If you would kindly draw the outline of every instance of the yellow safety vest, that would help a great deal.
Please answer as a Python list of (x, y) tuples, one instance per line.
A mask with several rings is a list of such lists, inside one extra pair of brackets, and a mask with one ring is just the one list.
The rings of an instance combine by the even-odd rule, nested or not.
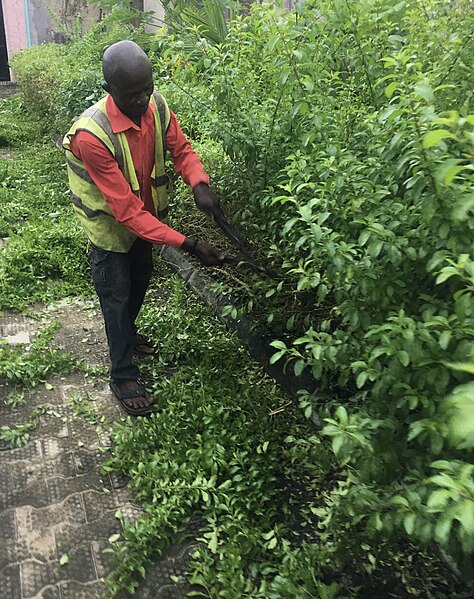
[[(64, 137), (63, 146), (66, 152), (67, 168), (73, 206), (77, 216), (91, 242), (102, 249), (118, 252), (128, 252), (137, 237), (116, 220), (99, 189), (92, 180), (83, 162), (74, 156), (70, 147), (71, 140), (78, 131), (83, 130), (88, 131), (103, 142), (117, 162), (120, 169), (131, 187), (133, 193), (140, 198), (140, 189), (125, 132), (113, 133), (106, 111), (106, 97), (104, 97), (82, 114)], [(160, 94), (156, 92), (150, 97), (150, 103), (157, 107), (154, 111), (155, 127), (155, 162), (152, 174), (152, 195), (157, 215), (161, 221), (167, 222), (168, 205), (167, 192), (167, 177), (165, 173), (166, 133), (170, 120), (170, 112), (166, 102)]]

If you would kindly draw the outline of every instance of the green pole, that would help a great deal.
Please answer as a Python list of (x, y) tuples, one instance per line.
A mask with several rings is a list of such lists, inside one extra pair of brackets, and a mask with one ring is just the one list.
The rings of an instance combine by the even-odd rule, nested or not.
[(31, 46), (31, 35), (29, 17), (29, 11), (28, 0), (24, 0), (25, 17), (26, 23), (27, 38), (28, 48), (32, 47)]

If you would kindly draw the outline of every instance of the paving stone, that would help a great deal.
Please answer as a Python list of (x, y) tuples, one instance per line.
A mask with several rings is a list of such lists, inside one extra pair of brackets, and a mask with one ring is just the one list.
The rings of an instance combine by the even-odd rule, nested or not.
[[(26, 405), (3, 409), (2, 400), (13, 387), (7, 384), (0, 384), (0, 408), (3, 422), (24, 423), (38, 407), (45, 407), (52, 411), (41, 416), (29, 442), (24, 447), (0, 452), (0, 599), (108, 599), (103, 580), (114, 567), (115, 555), (103, 551), (111, 546), (107, 538), (121, 531), (121, 522), (114, 516), (119, 508), (125, 521), (134, 522), (146, 512), (132, 502), (133, 494), (127, 487), (128, 479), (114, 473), (102, 474), (101, 465), (109, 453), (103, 449), (111, 445), (109, 429), (113, 420), (125, 419), (110, 391), (105, 370), (102, 377), (89, 377), (82, 373), (51, 377), (52, 390), (40, 384), (30, 392), (25, 392)], [(58, 317), (63, 323), (50, 347), (61, 348), (92, 363), (104, 364), (108, 362), (103, 324), (98, 310), (84, 310), (84, 302), (62, 302), (46, 311), (54, 318)], [(171, 548), (168, 557), (155, 564), (136, 595), (136, 599), (177, 599), (185, 596), (189, 586), (183, 575), (191, 553), (196, 546), (196, 542), (182, 536), (181, 542)], [(32, 339), (43, 323), (7, 314), (0, 318), (0, 335), (26, 331)], [(71, 399), (83, 396), (88, 398), (87, 404), (76, 406)], [(88, 421), (87, 407), (97, 414), (97, 422)], [(69, 562), (61, 567), (58, 559), (66, 553)], [(181, 576), (178, 583), (171, 581), (170, 575)], [(106, 416), (106, 422), (99, 422), (102, 414)]]
[(49, 500), (47, 491), (46, 482), (43, 480), (39, 480), (34, 483), (25, 487), (16, 484), (14, 489), (10, 489), (0, 493), (0, 510), (6, 509), (15, 506), (31, 505), (35, 507), (42, 507), (48, 505)]
[(42, 442), (38, 439), (32, 439), (23, 447), (11, 449), (4, 453), (0, 453), (0, 477), (2, 464), (7, 464), (10, 469), (12, 463), (15, 463), (22, 460), (25, 460), (29, 462), (38, 461), (42, 459)]
[(7, 541), (16, 538), (16, 526), (15, 513), (14, 509), (10, 509), (0, 513), (0, 541)]
[(99, 438), (95, 430), (95, 425), (84, 421), (80, 416), (73, 416), (71, 420), (69, 421), (68, 426), (70, 432), (71, 448), (76, 449), (79, 441), (83, 442), (88, 449), (93, 451), (98, 449), (103, 446), (100, 442)]
[(45, 459), (51, 459), (58, 458), (61, 452), (62, 447), (58, 439), (48, 437), (41, 440), (42, 445), (42, 449)]
[(0, 596), (4, 599), (21, 599), (20, 569), (19, 565), (12, 565), (0, 571), (0, 592), (4, 594)]
[(61, 592), (61, 599), (105, 599), (108, 597), (104, 582), (100, 581), (96, 581), (91, 583), (82, 583), (75, 581), (70, 580), (61, 582), (60, 586)]
[(107, 512), (98, 519), (94, 521), (92, 527), (90, 523), (63, 526), (56, 534), (56, 542), (60, 548), (71, 547), (86, 543), (90, 543), (95, 540), (108, 539), (111, 535), (122, 532), (120, 523), (115, 517), (113, 512)]
[(16, 512), (17, 543), (20, 547), (22, 543), (26, 545), (28, 556), (39, 561), (55, 560), (57, 545), (56, 532), (86, 521), (80, 497), (70, 497), (65, 502), (40, 509), (36, 509), (29, 506), (17, 507)]
[[(93, 582), (98, 580), (91, 544), (79, 544), (74, 547), (65, 548), (64, 554), (65, 552), (68, 557), (68, 562), (60, 568), (60, 574), (62, 579), (74, 580), (80, 582)], [(59, 557), (62, 553), (61, 550), (58, 551)]]
[(41, 416), (37, 425), (35, 434), (39, 436), (43, 436), (61, 438), (69, 437), (69, 431), (67, 423), (63, 420), (61, 416), (58, 416), (46, 414), (47, 415)]
[(41, 594), (41, 599), (61, 599), (61, 591), (59, 585), (56, 585), (52, 586), (48, 586), (42, 589)]
[(75, 450), (81, 449), (80, 444), (82, 444), (84, 450), (95, 453), (101, 453), (102, 448), (97, 431), (97, 425), (94, 423), (87, 423), (78, 416), (74, 416), (68, 421), (68, 425), (70, 432), (70, 437), (75, 441)]
[(28, 560), (22, 562), (20, 566), (21, 578), (22, 599), (29, 599), (34, 597), (40, 593), (46, 587), (54, 587), (60, 581), (61, 577), (59, 569), (61, 568), (58, 562), (49, 562), (41, 563), (35, 560)]
[(85, 491), (83, 494), (83, 499), (87, 522), (92, 522), (101, 518), (106, 511), (113, 511), (113, 513), (129, 499), (130, 493), (127, 489), (123, 493), (117, 492), (107, 493), (95, 491)]
[(7, 311), (0, 315), (0, 338), (6, 339), (6, 342), (12, 345), (20, 343), (25, 344), (29, 344), (33, 333), (38, 329), (38, 323), (34, 319), (18, 314), (13, 314)]
[[(9, 540), (3, 540), (2, 542), (0, 554), (0, 572), (4, 570), (5, 568), (13, 566), (21, 561), (29, 558), (30, 556), (26, 542), (20, 542), (14, 537)], [(1, 586), (0, 588), (0, 598), (1, 596)]]
[(92, 471), (82, 475), (76, 475), (70, 478), (58, 477), (54, 477), (47, 480), (48, 495), (51, 502), (58, 502), (73, 494), (82, 492), (84, 490), (93, 489), (97, 489), (100, 484), (97, 472)]
[(113, 472), (109, 474), (111, 482), (112, 485), (114, 489), (117, 489), (128, 486), (129, 479), (123, 475)]
[[(80, 447), (74, 451), (73, 456), (76, 474), (84, 474), (92, 471), (99, 472), (104, 458), (104, 453), (96, 449), (91, 449), (84, 447)], [(84, 441), (80, 440), (83, 444)]]
[(146, 516), (146, 512), (142, 507), (132, 504), (126, 504), (121, 506), (121, 509), (123, 520), (129, 523), (134, 523), (140, 518)]
[(25, 506), (16, 509), (17, 533), (18, 543), (27, 548), (27, 557), (35, 560), (41, 562), (54, 559), (56, 550), (54, 534), (53, 530), (46, 525), (40, 526), (36, 525), (37, 519), (33, 516), (34, 509), (29, 506)]
[(116, 560), (114, 554), (109, 552), (104, 552), (105, 549), (109, 549), (111, 546), (108, 540), (103, 539), (99, 541), (92, 541), (91, 548), (95, 564), (97, 575), (99, 579), (106, 578), (116, 565)]
[(76, 465), (73, 451), (69, 451), (60, 454), (54, 458), (44, 461), (42, 465), (42, 471), (45, 478), (54, 476), (63, 477), (72, 477), (76, 475)]

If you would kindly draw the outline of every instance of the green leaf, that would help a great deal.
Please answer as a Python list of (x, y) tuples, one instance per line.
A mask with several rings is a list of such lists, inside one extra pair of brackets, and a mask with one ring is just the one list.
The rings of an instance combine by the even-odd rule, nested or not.
[(214, 530), (211, 535), (208, 543), (208, 547), (211, 552), (215, 554), (217, 551), (218, 541), (217, 530)]
[(446, 365), (450, 368), (454, 370), (467, 372), (471, 374), (474, 374), (474, 362), (458, 362), (456, 363), (446, 363)]
[(367, 372), (364, 371), (360, 373), (359, 374), (356, 379), (356, 384), (359, 389), (363, 387), (367, 379)]
[(59, 560), (59, 564), (62, 566), (66, 565), (69, 561), (68, 555), (66, 554), (62, 554)]
[(439, 340), (439, 344), (442, 349), (445, 350), (448, 348), (449, 343), (452, 336), (452, 332), (450, 331), (443, 331), (443, 332), (440, 336)]
[(427, 504), (428, 508), (439, 510), (439, 509), (443, 509), (446, 505), (451, 496), (451, 492), (446, 489), (438, 489), (431, 493), (428, 499)]
[(436, 130), (428, 132), (425, 136), (423, 140), (423, 148), (430, 148), (436, 145), (444, 139), (449, 138), (456, 139), (456, 136), (448, 130), (441, 129)]
[(459, 274), (457, 269), (453, 267), (446, 267), (442, 269), (440, 273), (437, 277), (435, 281), (436, 284), (440, 284), (446, 281), (450, 278), (454, 276), (458, 276)]
[(305, 367), (305, 364), (303, 360), (297, 360), (294, 365), (294, 372), (295, 376), (300, 376), (303, 371)]
[(335, 415), (343, 426), (347, 425), (348, 421), (348, 415), (347, 411), (344, 406), (340, 405), (335, 411)]
[(120, 534), (116, 533), (112, 535), (108, 538), (108, 540), (110, 543), (114, 543), (118, 541), (120, 537)]
[(336, 457), (339, 453), (344, 441), (344, 437), (342, 434), (338, 434), (333, 437), (332, 442), (332, 449)]
[(410, 513), (405, 516), (405, 517), (403, 521), (403, 525), (405, 530), (408, 535), (412, 535), (414, 528), (416, 518), (414, 513)]
[(391, 98), (393, 94), (398, 87), (398, 82), (392, 82), (386, 87), (384, 91), (385, 95), (389, 98)]
[(397, 352), (397, 356), (402, 365), (406, 367), (409, 365), (410, 361), (409, 355), (406, 351), (402, 350), (398, 351)]
[(269, 363), (272, 364), (276, 363), (279, 360), (285, 355), (285, 353), (284, 351), (281, 351), (277, 352), (270, 357)]
[(450, 185), (458, 174), (464, 170), (465, 170), (465, 166), (461, 165), (462, 166), (452, 166), (446, 170), (443, 181), (446, 185)]
[(430, 104), (434, 103), (434, 95), (432, 87), (426, 82), (419, 82), (414, 88), (416, 93)]
[(267, 48), (270, 53), (272, 53), (276, 45), (280, 39), (280, 36), (275, 36), (271, 38), (270, 39), (267, 44)]
[(447, 543), (452, 524), (452, 520), (451, 517), (447, 517), (443, 518), (436, 524), (434, 532), (435, 539), (441, 544), (443, 545)]
[(464, 499), (458, 508), (457, 513), (457, 518), (468, 535), (474, 535), (474, 501), (471, 499)]
[(276, 547), (277, 543), (277, 537), (273, 537), (269, 542), (267, 546), (269, 550), (270, 549), (274, 549)]

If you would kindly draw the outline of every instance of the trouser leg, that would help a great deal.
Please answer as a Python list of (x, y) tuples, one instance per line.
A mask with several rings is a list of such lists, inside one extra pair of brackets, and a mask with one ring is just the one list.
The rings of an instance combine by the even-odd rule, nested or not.
[(130, 260), (131, 285), (129, 307), (129, 314), (133, 332), (136, 333), (137, 329), (135, 323), (135, 321), (141, 308), (151, 278), (153, 265), (152, 260), (152, 244), (144, 240), (138, 238), (129, 252)]
[(133, 342), (134, 332), (130, 314), (131, 276), (131, 258), (129, 253), (112, 252), (95, 248), (91, 249), (92, 277), (95, 289), (98, 295), (104, 319), (109, 348), (111, 366), (110, 375), (113, 382), (128, 380), (136, 380), (139, 375), (139, 371), (132, 359), (133, 353)]

